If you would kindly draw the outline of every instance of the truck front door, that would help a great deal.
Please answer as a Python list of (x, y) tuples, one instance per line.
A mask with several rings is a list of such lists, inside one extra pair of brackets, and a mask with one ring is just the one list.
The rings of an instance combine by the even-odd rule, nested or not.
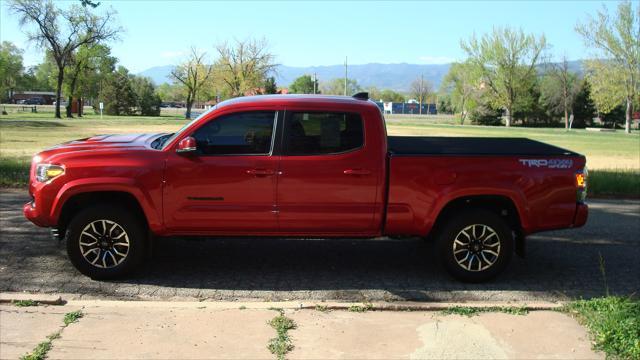
[(219, 116), (209, 121), (189, 135), (195, 137), (197, 152), (186, 154), (171, 153), (167, 160), (163, 193), (163, 204), (164, 220), (168, 230), (182, 233), (245, 234), (277, 231), (277, 213), (275, 209), (276, 172), (279, 158), (272, 156), (277, 114), (274, 110), (236, 112)]

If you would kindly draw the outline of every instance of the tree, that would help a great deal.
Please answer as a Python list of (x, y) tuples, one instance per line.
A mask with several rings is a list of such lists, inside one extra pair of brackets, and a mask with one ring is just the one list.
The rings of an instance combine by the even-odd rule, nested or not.
[(493, 105), (506, 109), (506, 126), (511, 126), (513, 118), (513, 108), (519, 96), (524, 93), (522, 85), (534, 75), (541, 55), (546, 46), (546, 41), (544, 35), (538, 38), (532, 35), (525, 35), (522, 30), (515, 30), (507, 28), (494, 28), (492, 34), (486, 34), (479, 40), (474, 34), (468, 42), (462, 41), (461, 46), (467, 53), (469, 57), (468, 61), (479, 69), (484, 83), (493, 95), (491, 99)]
[(575, 73), (570, 72), (567, 59), (564, 57), (562, 62), (558, 64), (553, 64), (550, 70), (543, 76), (541, 84), (541, 100), (549, 111), (554, 115), (562, 112), (564, 116), (565, 129), (569, 129), (569, 114), (573, 114), (573, 105), (575, 98), (580, 86), (580, 80)]
[(217, 50), (219, 58), (216, 64), (221, 78), (228, 89), (232, 97), (242, 96), (247, 92), (252, 91), (264, 84), (265, 80), (269, 74), (275, 71), (277, 64), (274, 63), (275, 56), (269, 52), (268, 43), (264, 40), (256, 40), (251, 39), (242, 41), (236, 40), (234, 44), (223, 43), (217, 46)]
[(480, 101), (478, 105), (469, 114), (469, 119), (472, 124), (477, 125), (496, 126), (501, 125), (501, 119), (503, 112), (499, 109), (494, 108), (489, 101)]
[(375, 101), (382, 101), (381, 96), (381, 92), (377, 87), (373, 86), (370, 86), (365, 89), (365, 90), (369, 95), (369, 99), (371, 99)]
[(46, 91), (54, 91), (55, 87), (52, 84), (52, 79), (54, 76), (51, 63), (44, 62), (42, 63), (28, 68), (23, 74), (20, 79), (18, 88), (25, 90)]
[(455, 111), (452, 102), (450, 93), (441, 91), (438, 96), (437, 99), (436, 107), (438, 115), (439, 114), (454, 114)]
[(542, 125), (546, 126), (557, 125), (557, 120), (554, 124), (553, 118), (549, 113), (544, 103), (541, 99), (540, 82), (538, 77), (535, 73), (529, 78), (524, 81), (523, 93), (519, 96), (514, 104), (513, 109), (514, 117), (521, 119), (524, 126), (537, 126)]
[(411, 85), (411, 94), (419, 103), (419, 114), (422, 114), (422, 105), (427, 101), (427, 97), (432, 93), (432, 87), (429, 81), (425, 81), (423, 75), (413, 81)]
[(465, 63), (453, 63), (444, 78), (441, 87), (443, 92), (450, 94), (450, 98), (452, 110), (460, 113), (460, 122), (463, 126), (468, 115), (477, 105), (477, 98), (482, 90), (480, 87), (480, 74), (476, 67), (466, 61)]
[(591, 92), (591, 96), (600, 114), (607, 114), (617, 108), (624, 103), (626, 95), (625, 86), (624, 71), (616, 64), (599, 60), (589, 60), (584, 62), (587, 80), (590, 84)]
[(319, 86), (317, 78), (314, 82), (313, 76), (307, 75), (302, 75), (294, 80), (293, 83), (289, 87), (289, 92), (297, 94), (314, 94), (315, 89), (315, 93), (319, 93)]
[(152, 81), (149, 78), (140, 76), (131, 76), (131, 86), (136, 96), (136, 106), (141, 116), (160, 116), (160, 106), (162, 101), (157, 93)]
[(587, 76), (591, 84), (592, 95), (598, 108), (605, 107), (611, 110), (615, 102), (625, 103), (625, 129), (626, 133), (631, 133), (631, 120), (634, 104), (638, 102), (638, 96), (640, 92), (640, 5), (634, 10), (631, 2), (627, 1), (618, 4), (617, 15), (611, 16), (605, 8), (597, 13), (597, 18), (592, 17), (585, 23), (576, 24), (576, 30), (583, 38), (587, 45), (595, 47), (598, 51), (597, 57), (605, 60), (594, 60), (587, 62), (588, 71)]
[(404, 95), (389, 89), (384, 89), (386, 90), (382, 90), (379, 94), (379, 99), (383, 101), (384, 102), (405, 102), (405, 98)]
[(18, 48), (12, 43), (4, 40), (0, 45), (0, 100), (4, 100), (5, 98), (12, 99), (14, 91), (18, 85), (23, 69), (23, 63), (22, 50)]
[(596, 113), (596, 108), (592, 100), (589, 82), (583, 79), (579, 83), (578, 90), (575, 96), (573, 108), (574, 122), (573, 126), (581, 128), (592, 125), (592, 120)]
[(56, 8), (51, 0), (10, 0), (9, 5), (10, 11), (17, 15), (21, 28), (31, 24), (37, 30), (26, 33), (30, 41), (34, 42), (39, 46), (50, 51), (57, 67), (56, 98), (55, 116), (60, 119), (60, 103), (65, 71), (74, 53), (80, 46), (97, 44), (115, 38), (121, 29), (109, 26), (115, 14), (112, 10), (105, 12), (103, 16), (94, 15), (86, 6), (73, 5), (65, 10)]
[(156, 88), (156, 93), (158, 94), (162, 101), (167, 102), (176, 102), (183, 101), (186, 97), (186, 93), (184, 87), (178, 84), (172, 84), (164, 83)]
[(46, 52), (43, 61), (39, 64), (28, 68), (20, 78), (19, 88), (24, 90), (47, 91), (55, 91), (55, 86), (57, 75), (56, 66), (48, 52)]
[(266, 79), (263, 85), (263, 89), (262, 94), (276, 94), (278, 91), (277, 86), (275, 81), (275, 77), (271, 76)]
[[(326, 83), (321, 83), (322, 92), (323, 94), (334, 95), (344, 95), (345, 91), (345, 85), (344, 78), (336, 78)], [(348, 79), (347, 84), (347, 94), (354, 94), (361, 91), (361, 87), (360, 87), (355, 79)]]
[(188, 60), (182, 64), (174, 68), (171, 72), (171, 77), (184, 86), (187, 94), (186, 101), (186, 119), (191, 119), (191, 110), (194, 102), (197, 98), (199, 92), (208, 81), (213, 72), (213, 66), (205, 63), (206, 53), (200, 52), (195, 48), (192, 47)]
[[(66, 108), (66, 117), (72, 118), (72, 103), (74, 97), (78, 98), (78, 105), (79, 107), (78, 116), (82, 116), (83, 92), (87, 90), (87, 87), (82, 85), (87, 82), (95, 81), (94, 73), (98, 71), (105, 61), (108, 63), (112, 61), (115, 65), (115, 59), (109, 56), (110, 52), (109, 48), (103, 45), (93, 44), (95, 45), (83, 45), (78, 48), (69, 61), (69, 65), (66, 70), (65, 81), (65, 92), (68, 97)], [(113, 66), (110, 67), (109, 72), (113, 71)]]
[(93, 101), (98, 98), (100, 91), (106, 80), (116, 69), (118, 59), (110, 55), (110, 49), (106, 46), (101, 45), (92, 49), (92, 56), (89, 56), (87, 65), (81, 73), (78, 82), (76, 92), (78, 97), (85, 99), (90, 99)]
[(101, 92), (100, 93), (100, 99), (104, 104), (104, 110), (107, 115), (134, 115), (137, 104), (137, 97), (132, 87), (131, 78), (127, 69), (120, 65), (117, 70), (106, 78)]
[(99, 6), (100, 4), (100, 2), (94, 2), (90, 0), (80, 0), (83, 7), (89, 6), (93, 8), (95, 8)]

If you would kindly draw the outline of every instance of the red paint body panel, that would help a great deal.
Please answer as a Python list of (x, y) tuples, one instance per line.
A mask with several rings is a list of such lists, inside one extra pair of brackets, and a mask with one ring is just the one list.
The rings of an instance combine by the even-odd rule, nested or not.
[(519, 161), (523, 156), (512, 157), (476, 156), (463, 157), (445, 156), (400, 156), (390, 158), (389, 194), (386, 233), (391, 235), (418, 234), (427, 234), (443, 207), (451, 201), (462, 197), (480, 195), (497, 195), (509, 198), (516, 207), (525, 234), (541, 231), (572, 226), (576, 209), (576, 193), (574, 173), (584, 167), (584, 160), (574, 161), (573, 167), (568, 169), (549, 169), (524, 167)]
[[(308, 156), (281, 156), (277, 186), (277, 200), (280, 233), (304, 235), (375, 236), (380, 235), (381, 217), (383, 210), (386, 145), (386, 137), (380, 136), (385, 132), (377, 107), (358, 108), (337, 104), (331, 107), (332, 112), (359, 112), (364, 122), (364, 146), (359, 149), (340, 154)], [(286, 107), (285, 111), (327, 111), (326, 107), (293, 104)]]
[(573, 225), (575, 227), (581, 227), (585, 225), (587, 221), (588, 217), (588, 206), (585, 204), (577, 204), (577, 206), (575, 218)]
[[(155, 232), (163, 232), (162, 210), (162, 180), (164, 164), (164, 153), (144, 146), (154, 135), (134, 135), (132, 136), (95, 137), (82, 141), (73, 141), (42, 152), (36, 156), (44, 163), (59, 164), (64, 165), (65, 173), (45, 183), (35, 181), (35, 159), (31, 169), (29, 191), (36, 206), (25, 206), (25, 216), (33, 222), (41, 226), (56, 226), (64, 204), (71, 197), (82, 193), (112, 191), (126, 192), (135, 197), (145, 214), (151, 230)], [(124, 142), (109, 141), (114, 138), (129, 140)], [(102, 141), (93, 139), (102, 138)]]
[(247, 170), (257, 168), (270, 170), (275, 173), (278, 163), (277, 158), (270, 156), (214, 156), (200, 157), (169, 154), (167, 161), (164, 192), (164, 217), (167, 231), (174, 233), (189, 232), (219, 232), (234, 233), (272, 231), (277, 228), (277, 214), (273, 212), (275, 203), (276, 176), (255, 176), (247, 173)]
[[(587, 205), (576, 203), (575, 172), (585, 167), (584, 157), (574, 156), (571, 168), (561, 169), (526, 167), (519, 161), (523, 156), (388, 156), (387, 137), (383, 119), (377, 106), (370, 102), (342, 97), (306, 96), (261, 96), (236, 99), (224, 103), (187, 126), (160, 151), (149, 146), (159, 135), (102, 135), (66, 143), (39, 153), (33, 161), (29, 191), (34, 200), (23, 207), (24, 215), (38, 226), (56, 227), (65, 203), (75, 195), (108, 191), (129, 193), (139, 204), (153, 233), (159, 235), (240, 235), (357, 237), (370, 237), (384, 235), (427, 235), (441, 211), (451, 201), (467, 196), (496, 195), (510, 199), (517, 210), (524, 233), (585, 225), (588, 212)], [(304, 111), (322, 111), (358, 113), (364, 121), (364, 146), (342, 154), (303, 156), (287, 156), (277, 153), (268, 155), (204, 156), (176, 153), (177, 144), (206, 123), (226, 114), (252, 110), (277, 111), (279, 123), (287, 112)], [(36, 166), (42, 162), (64, 166), (65, 173), (45, 183), (35, 181)], [(281, 141), (278, 129), (274, 141)]]

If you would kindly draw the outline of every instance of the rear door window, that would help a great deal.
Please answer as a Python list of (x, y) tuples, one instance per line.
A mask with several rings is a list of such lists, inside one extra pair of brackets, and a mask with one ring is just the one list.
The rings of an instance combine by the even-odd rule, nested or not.
[(352, 151), (361, 148), (364, 144), (363, 120), (359, 114), (326, 112), (294, 112), (285, 119), (284, 148), (284, 155), (310, 155), (337, 154)]

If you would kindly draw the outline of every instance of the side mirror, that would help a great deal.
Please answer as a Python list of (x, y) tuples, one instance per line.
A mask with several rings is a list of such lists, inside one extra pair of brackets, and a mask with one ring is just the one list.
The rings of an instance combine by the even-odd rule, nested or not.
[(186, 137), (179, 142), (176, 151), (178, 153), (188, 153), (195, 152), (197, 148), (196, 145), (196, 139), (193, 137)]

